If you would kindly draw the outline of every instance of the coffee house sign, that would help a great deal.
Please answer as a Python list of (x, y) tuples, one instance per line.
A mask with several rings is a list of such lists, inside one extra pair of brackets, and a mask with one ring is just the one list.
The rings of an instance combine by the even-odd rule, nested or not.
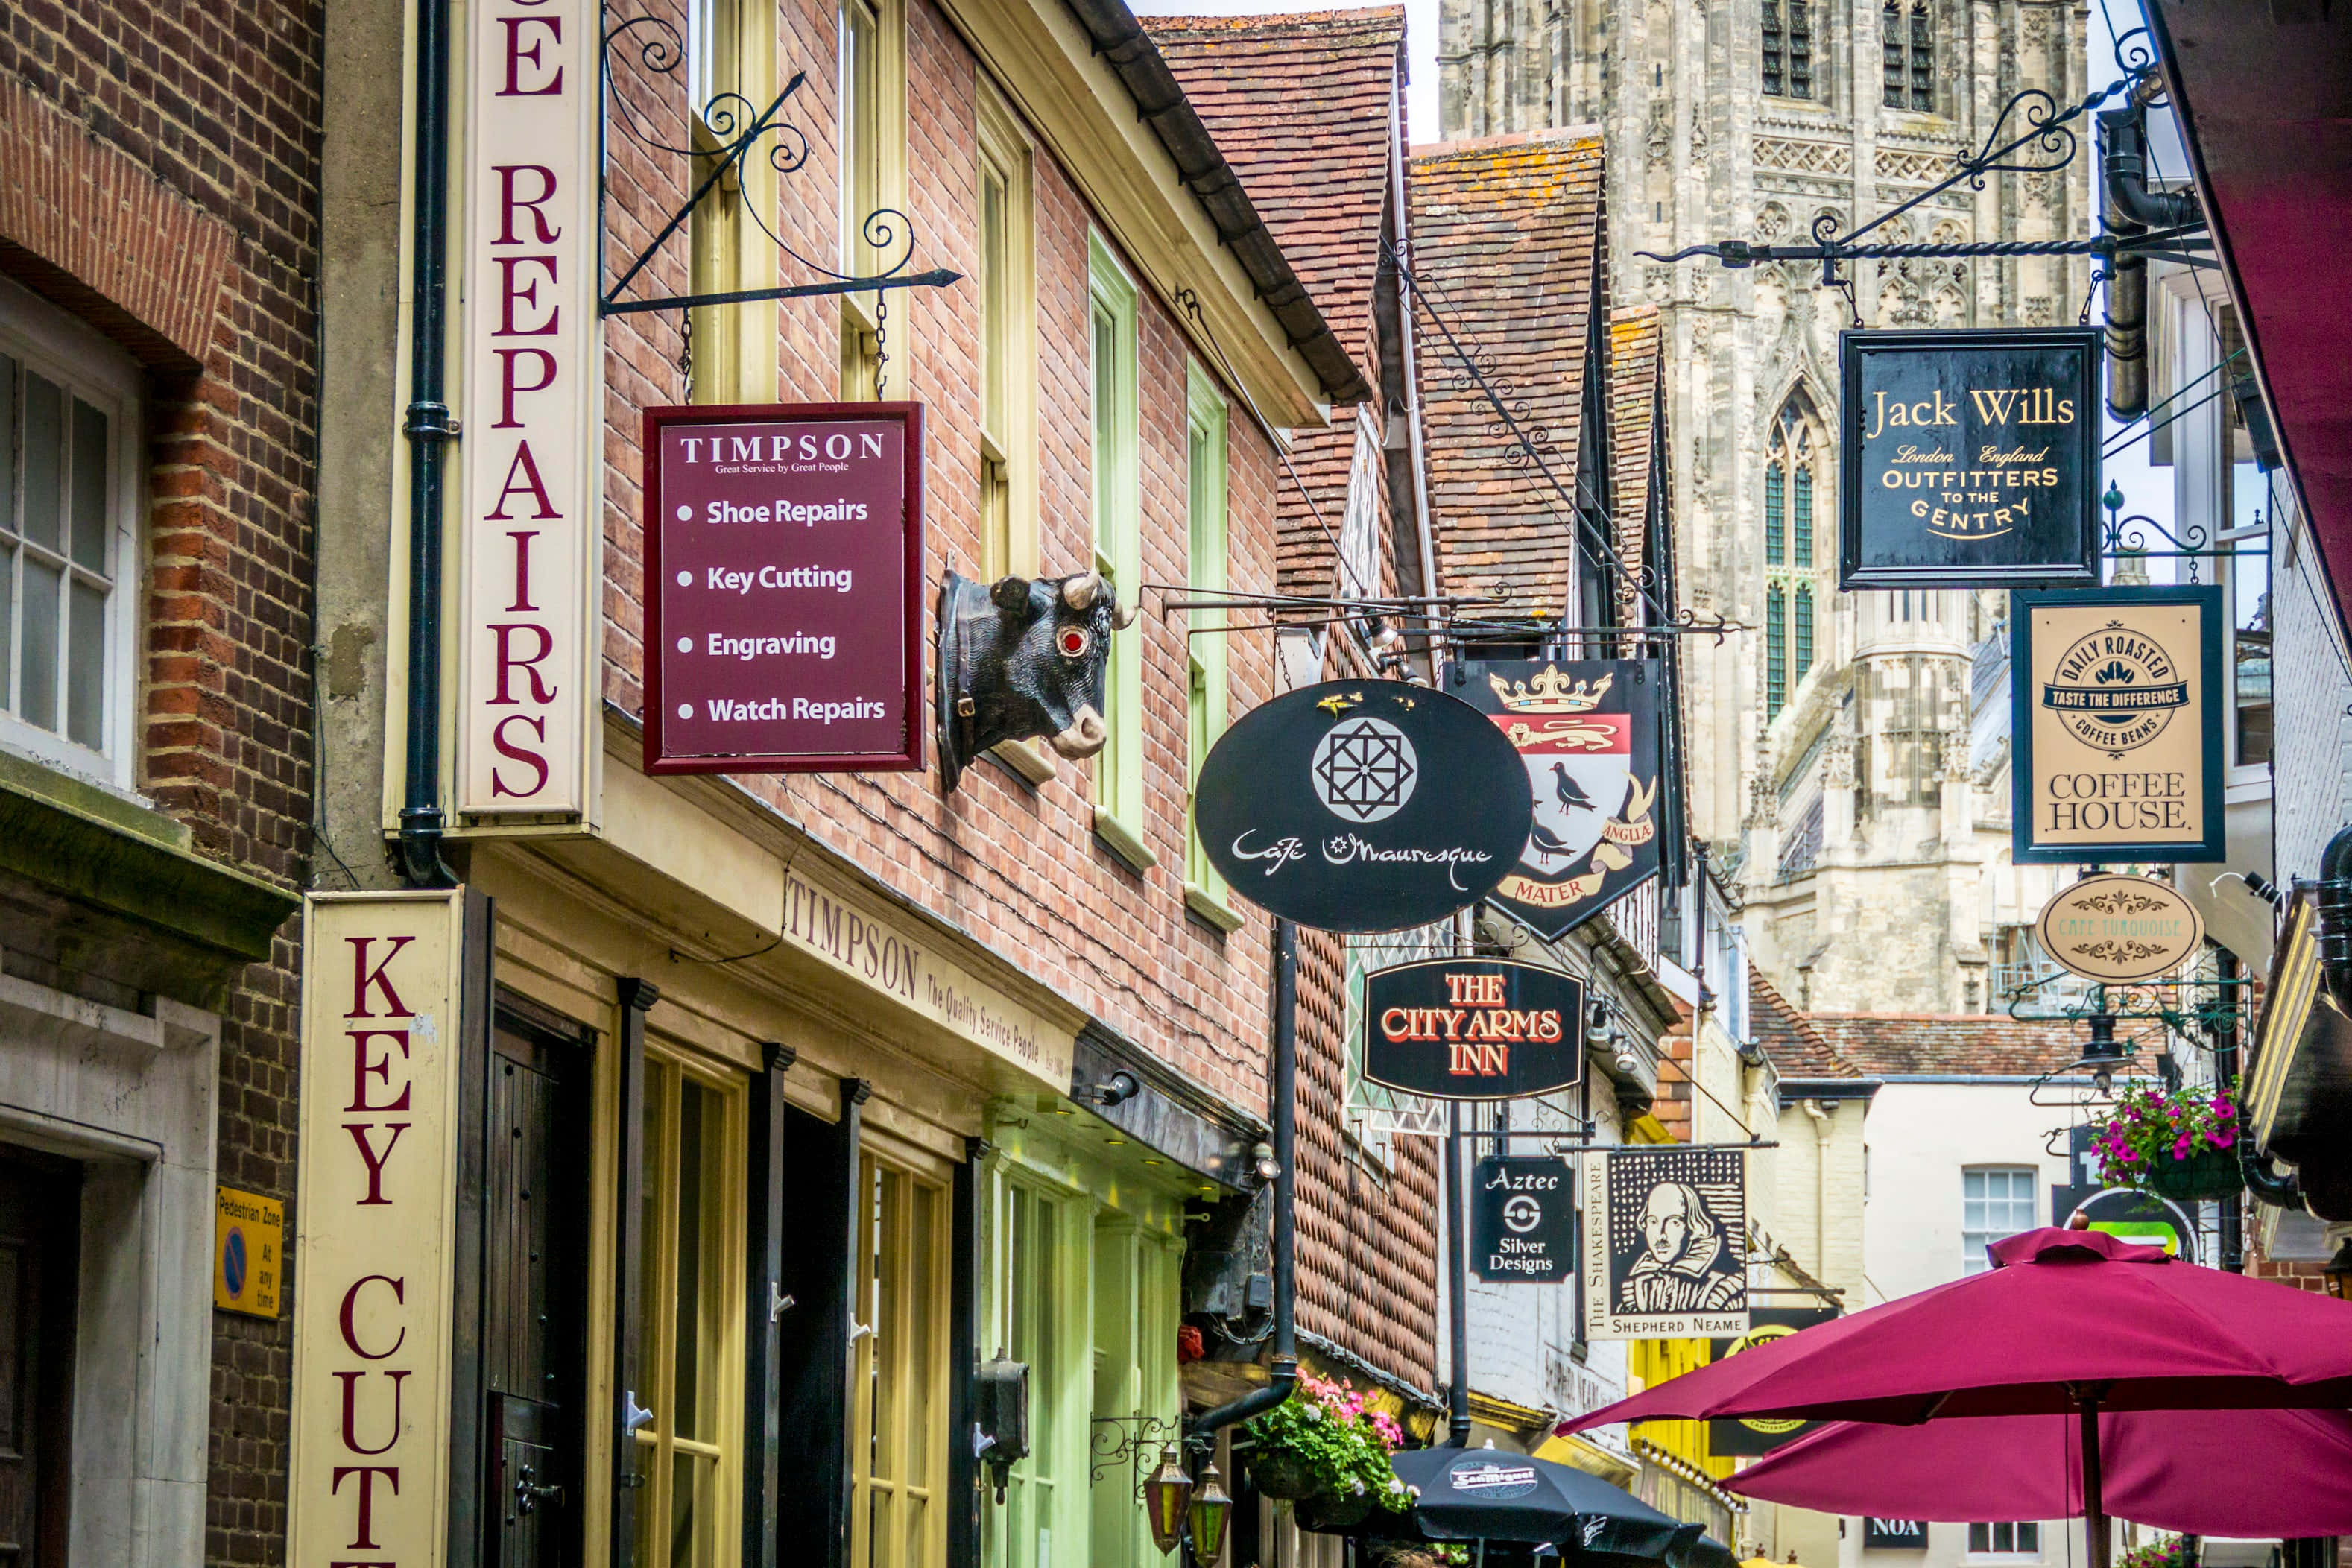
[(1840, 587), (2053, 587), (2095, 584), (2098, 545), (2098, 331), (2087, 328), (1960, 331), (1851, 331), (1842, 334), (1843, 400)]
[(2020, 863), (2190, 862), (2219, 860), (2223, 855), (2221, 650), (2223, 606), (2219, 586), (2161, 586), (2016, 594), (2012, 599), (2013, 858)]

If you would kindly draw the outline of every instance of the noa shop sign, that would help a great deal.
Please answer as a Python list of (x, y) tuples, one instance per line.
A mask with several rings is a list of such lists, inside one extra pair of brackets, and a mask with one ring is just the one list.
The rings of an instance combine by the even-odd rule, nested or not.
[(1581, 1077), (1584, 991), (1580, 980), (1556, 970), (1506, 960), (1429, 960), (1374, 971), (1366, 977), (1365, 1077), (1398, 1090), (1437, 1099), (1490, 1100), (1534, 1097), (1574, 1086)]
[(922, 407), (907, 402), (815, 405), (661, 407), (645, 414), (646, 695), (644, 763), (648, 773), (904, 771), (921, 767)]
[(2012, 600), (2013, 858), (2021, 863), (2195, 862), (2219, 860), (2224, 854), (2221, 721), (2226, 695), (2221, 675), (2222, 598), (2220, 587), (2167, 586), (2014, 594)]
[(313, 896), (307, 900), (295, 1270), (289, 1563), (424, 1565), (445, 1560), (448, 1484), (459, 979), (463, 890)]
[(457, 226), (456, 337), (457, 440), (452, 460), (457, 714), (454, 803), (462, 820), (578, 818), (593, 815), (601, 689), (602, 334), (597, 302), (599, 11), (592, 0), (474, 0), (463, 35), (464, 133), (451, 152)]
[(2100, 333), (2095, 329), (1845, 332), (1842, 336), (1841, 587), (2089, 587), (2097, 582)]

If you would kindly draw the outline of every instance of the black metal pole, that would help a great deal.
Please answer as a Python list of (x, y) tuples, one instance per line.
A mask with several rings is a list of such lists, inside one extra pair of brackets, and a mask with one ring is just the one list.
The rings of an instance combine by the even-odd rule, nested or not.
[(1467, 1238), (1465, 1230), (1461, 1168), (1463, 1136), (1461, 1103), (1449, 1103), (1449, 1134), (1445, 1142), (1444, 1198), (1448, 1247), (1450, 1341), (1450, 1378), (1448, 1394), (1448, 1443), (1457, 1447), (1467, 1447), (1471, 1430), (1468, 1375), (1468, 1338), (1466, 1318), (1467, 1276)]
[(455, 434), (445, 398), (446, 220), (449, 122), (449, 23), (447, 0), (417, 0), (418, 59), (415, 103), (411, 393), (403, 428), (409, 445), (409, 573), (404, 792), (400, 818), (400, 874), (411, 887), (446, 887), (456, 881), (439, 854), (444, 818), (438, 796), (441, 683), (442, 461), (444, 446)]
[(2099, 1409), (2104, 1388), (2079, 1390), (2075, 1397), (2080, 1414), (2082, 1500), (2086, 1534), (2086, 1561), (2089, 1568), (2110, 1568), (2112, 1542), (2111, 1531), (2104, 1505), (2102, 1462), (2099, 1426)]
[(1271, 1146), (1276, 1165), (1273, 1225), (1274, 1321), (1269, 1384), (1194, 1417), (1189, 1425), (1189, 1442), (1196, 1450), (1213, 1445), (1214, 1433), (1282, 1404), (1289, 1397), (1298, 1381), (1295, 1319), (1295, 1204), (1297, 1047), (1297, 927), (1291, 921), (1277, 920), (1275, 928), (1275, 1055), (1271, 1111)]

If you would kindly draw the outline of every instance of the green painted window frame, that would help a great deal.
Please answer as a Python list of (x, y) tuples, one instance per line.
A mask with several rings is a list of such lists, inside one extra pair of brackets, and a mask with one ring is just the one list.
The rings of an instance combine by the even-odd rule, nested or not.
[[(1122, 605), (1133, 605), (1142, 588), (1138, 359), (1139, 289), (1098, 231), (1088, 237), (1089, 347), (1092, 427), (1094, 567), (1115, 590)], [(1106, 673), (1107, 742), (1095, 763), (1094, 831), (1138, 873), (1157, 863), (1144, 840), (1144, 756), (1142, 716), (1142, 637), (1139, 628), (1112, 636)]]
[[(1204, 609), (1188, 612), (1188, 788), (1184, 896), (1191, 910), (1222, 931), (1235, 931), (1243, 921), (1231, 904), (1228, 887), (1207, 857), (1191, 816), (1189, 792), (1207, 754), (1228, 725), (1229, 666), (1223, 610)], [(1188, 363), (1187, 404), (1188, 525), (1188, 583), (1203, 595), (1222, 594), (1228, 584), (1228, 405), (1213, 378), (1196, 359)]]
[(1031, 1366), (1030, 1457), (1011, 1468), (1004, 1506), (990, 1505), (983, 1514), (982, 1562), (986, 1568), (1056, 1568), (1082, 1551), (1090, 1529), (1089, 1445), (1092, 1386), (1082, 1372), (1090, 1363), (1090, 1205), (1078, 1194), (999, 1165), (992, 1184), (987, 1246), (989, 1290), (984, 1320), (993, 1330), (985, 1352), (999, 1351)]

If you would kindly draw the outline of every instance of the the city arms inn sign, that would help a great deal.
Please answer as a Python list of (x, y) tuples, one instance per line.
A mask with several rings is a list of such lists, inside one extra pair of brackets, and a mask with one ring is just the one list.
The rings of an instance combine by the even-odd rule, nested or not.
[(2097, 582), (2099, 467), (2097, 399), (2100, 334), (2091, 328), (1961, 331), (1848, 331), (1840, 337), (1843, 377), (1840, 587), (2087, 587)]

